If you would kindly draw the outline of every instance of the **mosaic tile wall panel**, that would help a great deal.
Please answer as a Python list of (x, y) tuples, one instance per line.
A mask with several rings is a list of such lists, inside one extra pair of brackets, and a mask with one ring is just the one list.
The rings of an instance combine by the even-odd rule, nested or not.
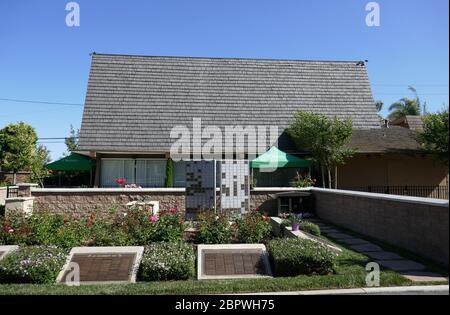
[(249, 182), (250, 178), (249, 173), (249, 162), (246, 160), (222, 160), (221, 163), (220, 175), (221, 183), (221, 209), (224, 210), (242, 214), (248, 211), (249, 207)]
[(214, 177), (215, 169), (215, 163), (211, 161), (186, 161), (186, 214), (188, 217), (192, 217), (200, 211), (215, 208), (215, 175)]

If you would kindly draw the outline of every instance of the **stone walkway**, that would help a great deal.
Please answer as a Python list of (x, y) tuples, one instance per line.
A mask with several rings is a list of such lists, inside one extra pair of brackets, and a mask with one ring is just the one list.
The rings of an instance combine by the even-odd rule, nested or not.
[(396, 253), (383, 250), (381, 247), (363, 239), (355, 237), (345, 233), (333, 226), (327, 224), (319, 220), (315, 219), (310, 221), (318, 225), (324, 235), (331, 238), (337, 242), (350, 248), (350, 249), (365, 255), (371, 258), (381, 266), (390, 269), (399, 273), (408, 279), (416, 282), (431, 281), (447, 281), (448, 279), (439, 274), (426, 271), (426, 267), (422, 264), (402, 257)]

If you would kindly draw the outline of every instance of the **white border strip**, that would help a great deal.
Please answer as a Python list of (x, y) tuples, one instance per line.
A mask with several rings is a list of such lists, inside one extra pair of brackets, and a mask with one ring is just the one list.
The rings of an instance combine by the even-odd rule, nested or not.
[(426, 198), (395, 195), (387, 194), (373, 193), (354, 191), (334, 189), (330, 189), (318, 188), (315, 187), (310, 189), (312, 192), (327, 193), (341, 195), (349, 196), (362, 197), (374, 199), (385, 200), (418, 204), (422, 204), (427, 205), (445, 207), (449, 207), (449, 200), (440, 199)]
[[(264, 278), (268, 278), (272, 277), (272, 272), (266, 248), (264, 244), (221, 244), (207, 245), (203, 244), (197, 246), (197, 280), (207, 280), (230, 279), (241, 279)], [(227, 275), (209, 276), (203, 274), (203, 251), (206, 250), (261, 250), (262, 254), (263, 263), (266, 269), (267, 275)]]
[(131, 279), (128, 281), (113, 281), (79, 282), (83, 285), (96, 284), (103, 284), (126, 283), (135, 283), (137, 274), (139, 269), (140, 262), (141, 262), (144, 250), (144, 246), (120, 246), (116, 247), (112, 246), (113, 247), (76, 247), (72, 248), (68, 256), (64, 265), (57, 278), (56, 282), (59, 284), (65, 284), (65, 282), (62, 282), (62, 278), (64, 275), (75, 253), (76, 254), (103, 253), (119, 254), (120, 253), (136, 254), (132, 269)]
[(374, 287), (362, 288), (342, 289), (320, 290), (298, 291), (272, 292), (260, 292), (240, 294), (238, 295), (353, 295), (382, 294), (400, 294), (404, 293), (417, 294), (421, 293), (428, 294), (432, 294), (432, 293), (449, 291), (449, 285), (431, 285), (429, 286), (414, 286), (392, 287)]

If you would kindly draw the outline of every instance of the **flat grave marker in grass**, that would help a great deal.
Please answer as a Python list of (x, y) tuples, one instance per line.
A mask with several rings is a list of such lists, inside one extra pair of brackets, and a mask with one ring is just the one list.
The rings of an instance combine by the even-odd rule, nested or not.
[(72, 249), (65, 265), (59, 275), (57, 282), (69, 284), (74, 271), (73, 264), (77, 265), (79, 269), (79, 280), (80, 284), (96, 284), (119, 283), (132, 283), (136, 282), (136, 276), (143, 253), (144, 247), (125, 247), (78, 247)]
[(212, 279), (225, 279), (254, 278), (267, 277), (271, 276), (271, 271), (265, 246), (261, 244), (227, 244), (225, 245), (199, 245), (197, 254), (198, 258), (198, 270), (197, 275), (199, 280)]
[(19, 247), (16, 245), (1, 245), (0, 248), (0, 260), (5, 257), (12, 252), (18, 249)]

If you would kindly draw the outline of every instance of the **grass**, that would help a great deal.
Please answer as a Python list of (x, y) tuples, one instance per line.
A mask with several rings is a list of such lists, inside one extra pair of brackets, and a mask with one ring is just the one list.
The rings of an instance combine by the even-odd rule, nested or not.
[[(280, 291), (292, 291), (322, 289), (331, 289), (365, 287), (365, 279), (366, 275), (365, 266), (369, 259), (365, 256), (345, 249), (337, 261), (335, 274), (320, 276), (302, 276), (281, 278), (270, 278), (235, 280), (209, 280), (199, 281), (195, 280), (155, 282), (139, 282), (135, 284), (93, 285), (87, 285), (76, 287), (70, 287), (63, 285), (4, 284), (0, 285), (0, 295), (16, 294), (21, 295), (28, 295), (32, 294), (45, 295), (57, 294), (62, 295), (84, 295), (97, 294), (132, 295), (137, 294), (141, 295), (148, 294), (197, 294), (230, 293), (265, 292)], [(411, 285), (412, 282), (394, 272), (384, 270), (381, 274), (381, 286), (400, 286)]]
[[(371, 261), (369, 257), (351, 250), (346, 246), (335, 242), (324, 236), (320, 237), (342, 248), (343, 252), (338, 256), (334, 274), (306, 276), (252, 279), (230, 280), (206, 280), (200, 281), (194, 280), (176, 281), (140, 282), (133, 284), (96, 285), (87, 285), (76, 287), (70, 287), (63, 285), (0, 284), (0, 295), (117, 295), (178, 294), (182, 295), (242, 293), (261, 292), (299, 291), (304, 290), (334, 289), (355, 288), (366, 287), (365, 279), (367, 274), (365, 267), (367, 263)], [(387, 250), (391, 250), (405, 257), (424, 263), (430, 270), (443, 273), (443, 269), (430, 262), (410, 253), (340, 227), (345, 232), (380, 245)], [(415, 283), (390, 270), (382, 270), (380, 276), (380, 285), (384, 287), (393, 286), (409, 286)], [(442, 282), (421, 282), (420, 285), (444, 284)]]

